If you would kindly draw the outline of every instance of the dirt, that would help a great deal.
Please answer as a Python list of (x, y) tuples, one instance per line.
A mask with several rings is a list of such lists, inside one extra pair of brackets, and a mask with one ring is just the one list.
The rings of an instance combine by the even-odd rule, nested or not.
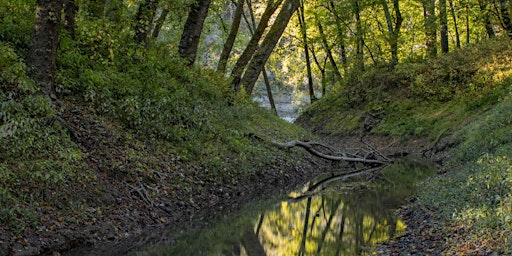
[(314, 162), (297, 159), (298, 154), (290, 154), (287, 159), (278, 157), (273, 164), (250, 176), (245, 176), (235, 173), (226, 174), (219, 178), (200, 167), (188, 164), (175, 156), (166, 156), (168, 161), (148, 160), (144, 164), (166, 172), (135, 173), (128, 172), (136, 163), (126, 161), (126, 155), (131, 150), (158, 158), (158, 153), (144, 145), (132, 142), (119, 132), (120, 128), (94, 115), (93, 110), (69, 104), (62, 117), (68, 126), (76, 143), (80, 146), (89, 169), (96, 177), (90, 180), (81, 180), (82, 184), (64, 184), (68, 193), (60, 199), (64, 202), (74, 200), (81, 203), (74, 212), (68, 207), (64, 209), (41, 202), (35, 211), (38, 224), (16, 232), (0, 224), (0, 255), (123, 255), (153, 244), (165, 242), (170, 243), (178, 239), (183, 233), (200, 228), (220, 214), (226, 214), (257, 198), (271, 197), (281, 191), (288, 191), (321, 172), (318, 161)]
[[(191, 166), (177, 159), (165, 168), (172, 168), (172, 172), (144, 174), (136, 183), (126, 177), (127, 173), (120, 167), (113, 166), (131, 148), (148, 154), (155, 153), (141, 145), (127, 145), (123, 137), (115, 134), (115, 128), (93, 116), (89, 116), (86, 110), (79, 108), (69, 108), (62, 117), (72, 129), (76, 141), (81, 147), (89, 167), (97, 176), (93, 191), (89, 188), (70, 188), (71, 193), (70, 197), (81, 198), (88, 208), (78, 210), (81, 217), (73, 217), (70, 212), (53, 207), (42, 207), (38, 212), (40, 224), (35, 228), (26, 228), (20, 235), (0, 226), (0, 255), (124, 255), (149, 245), (163, 242), (172, 243), (179, 239), (182, 233), (198, 229), (217, 216), (237, 209), (252, 200), (270, 197), (278, 191), (289, 190), (318, 174), (327, 163), (320, 160), (305, 161), (293, 158), (298, 156), (290, 154), (290, 159), (279, 159), (276, 164), (248, 177), (233, 175), (223, 182), (217, 182), (197, 166)], [(398, 212), (408, 226), (408, 233), (378, 247), (378, 253), (384, 255), (437, 255), (442, 253), (444, 240), (439, 231), (440, 224), (435, 222), (431, 216), (435, 213), (435, 209), (418, 209), (406, 206)], [(367, 135), (363, 137), (351, 135), (339, 136), (324, 136), (323, 142), (342, 148), (362, 148), (375, 147), (384, 154), (394, 156), (409, 154), (429, 157), (441, 165), (443, 160), (442, 149), (447, 147), (441, 142), (434, 146), (428, 140), (402, 141), (396, 138)], [(147, 195), (148, 190), (159, 189), (158, 202)]]

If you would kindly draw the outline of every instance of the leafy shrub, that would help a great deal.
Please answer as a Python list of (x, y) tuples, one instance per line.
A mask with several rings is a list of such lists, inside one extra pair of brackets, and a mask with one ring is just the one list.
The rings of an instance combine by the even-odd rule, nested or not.
[[(0, 221), (8, 221), (11, 217), (22, 218), (30, 215), (29, 210), (23, 208), (28, 200), (45, 200), (52, 204), (54, 198), (59, 198), (59, 192), (55, 192), (57, 187), (74, 176), (76, 172), (83, 169), (82, 154), (78, 147), (71, 141), (55, 117), (56, 111), (49, 98), (42, 96), (38, 91), (33, 82), (26, 77), (24, 65), (11, 48), (0, 44), (0, 84), (5, 85), (1, 87), (0, 92), (0, 155), (1, 160), (0, 167), (0, 203), (2, 210)], [(27, 188), (30, 188), (31, 199), (27, 197)], [(23, 213), (23, 215), (8, 215), (12, 213)]]

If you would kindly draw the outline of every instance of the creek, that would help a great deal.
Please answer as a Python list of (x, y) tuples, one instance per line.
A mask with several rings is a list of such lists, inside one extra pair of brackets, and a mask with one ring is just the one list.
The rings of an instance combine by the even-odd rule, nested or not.
[[(326, 182), (333, 174), (323, 174), (309, 181), (300, 188), (288, 193), (251, 202), (238, 211), (221, 217), (207, 225), (200, 231), (185, 235), (172, 245), (159, 245), (137, 255), (364, 255), (371, 254), (376, 243), (383, 242), (406, 231), (406, 224), (396, 216), (395, 210), (407, 202), (407, 198), (411, 197), (416, 190), (418, 182), (435, 173), (436, 169), (430, 164), (422, 161), (406, 159), (387, 167), (371, 182), (366, 181), (367, 177), (346, 180), (337, 178), (332, 182)], [(313, 193), (309, 193), (311, 187), (319, 188)]]

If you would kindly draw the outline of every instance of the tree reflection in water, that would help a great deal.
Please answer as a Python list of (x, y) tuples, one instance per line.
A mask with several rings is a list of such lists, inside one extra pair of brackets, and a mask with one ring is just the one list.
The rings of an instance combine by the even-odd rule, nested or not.
[[(372, 244), (385, 241), (405, 231), (405, 224), (394, 215), (392, 210), (402, 204), (405, 198), (411, 196), (415, 189), (415, 185), (418, 180), (434, 172), (431, 167), (403, 163), (389, 169), (391, 174), (384, 178), (387, 182), (346, 193), (340, 192), (345, 190), (339, 188), (347, 182), (331, 183), (321, 192), (307, 193), (310, 187), (320, 187), (313, 183), (305, 188), (306, 193), (292, 192), (287, 200), (276, 203), (265, 203), (247, 208), (212, 225), (207, 229), (192, 235), (187, 239), (182, 239), (180, 243), (163, 249), (151, 250), (150, 255), (363, 255), (372, 253)], [(317, 180), (326, 180), (324, 176)]]

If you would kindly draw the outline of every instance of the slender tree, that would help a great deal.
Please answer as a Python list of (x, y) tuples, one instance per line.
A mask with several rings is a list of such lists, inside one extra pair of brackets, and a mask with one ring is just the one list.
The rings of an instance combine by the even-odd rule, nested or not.
[(400, 10), (399, 5), (399, 0), (393, 0), (393, 6), (395, 13), (395, 23), (393, 24), (392, 18), (389, 9), (388, 5), (386, 0), (381, 0), (381, 4), (383, 7), (389, 36), (388, 37), (388, 41), (390, 46), (391, 52), (391, 66), (393, 67), (399, 62), (398, 55), (398, 40), (401, 27), (403, 20)]
[(299, 0), (300, 4), (297, 12), (300, 30), (301, 31), (302, 41), (305, 57), (307, 73), (308, 85), (308, 89), (310, 98), (310, 102), (312, 103), (316, 100), (316, 96), (314, 92), (313, 84), (313, 80), (311, 68), (311, 63), (309, 53), (308, 41), (307, 32), (307, 25), (305, 19), (305, 15), (304, 0)]
[(147, 48), (149, 45), (149, 35), (151, 27), (152, 22), (154, 18), (158, 4), (158, 0), (146, 0), (141, 3), (136, 14), (134, 25), (134, 32), (135, 30), (134, 41), (139, 44), (143, 45)]
[(276, 45), (288, 24), (291, 17), (299, 7), (299, 0), (285, 0), (281, 8), (281, 9), (269, 31), (262, 42), (259, 49), (255, 52), (253, 57), (247, 66), (246, 71), (241, 79), (241, 84), (249, 96), (251, 94), (255, 84), (262, 69)]
[(512, 24), (509, 5), (510, 5), (510, 0), (499, 0), (499, 10), (502, 20), (503, 27), (507, 33), (510, 39), (511, 38), (512, 40)]
[(321, 40), (323, 48), (332, 67), (337, 80), (341, 82), (342, 78), (341, 72), (340, 71), (334, 58), (332, 53), (331, 48), (327, 40), (327, 37), (324, 32), (323, 27), (320, 21), (317, 20), (317, 26)]
[(363, 28), (361, 20), (361, 11), (360, 0), (353, 0), (353, 14), (355, 15), (356, 21), (356, 36), (357, 40), (356, 51), (356, 66), (357, 70), (362, 71), (364, 71), (365, 67), (364, 66), (364, 47), (365, 45), (363, 32)]
[(448, 33), (447, 12), (446, 0), (439, 0), (439, 16), (440, 28), (441, 52), (446, 54), (449, 50)]
[(155, 25), (153, 29), (151, 37), (154, 39), (158, 38), (159, 35), (165, 21), (170, 10), (170, 5), (167, 3), (165, 3), (160, 13), (160, 14), (156, 20)]
[(74, 0), (65, 0), (64, 5), (64, 27), (71, 37), (73, 40), (75, 37), (75, 17), (78, 10)]
[(211, 0), (198, 0), (193, 4), (191, 5), (190, 9), (182, 34), (178, 49), (180, 57), (184, 59), (187, 65), (192, 66), (195, 61), (199, 44), (200, 37), (203, 28), (204, 22), (207, 16)]
[(238, 33), (240, 23), (243, 11), (244, 0), (238, 0), (236, 7), (235, 12), (230, 30), (229, 34), (222, 50), (217, 68), (217, 71), (221, 73), (225, 73), (227, 63), (235, 41), (236, 37)]
[(435, 0), (422, 0), (424, 19), (424, 25), (426, 42), (425, 43), (426, 47), (426, 51), (427, 57), (432, 58), (437, 56), (437, 32), (436, 25), (435, 4)]
[[(487, 0), (478, 0), (478, 2), (480, 9), (482, 17), (486, 31), (488, 38), (494, 38), (496, 35), (493, 27), (491, 21), (490, 11), (488, 7), (488, 3)], [(469, 18), (469, 13), (468, 16)]]
[(454, 25), (456, 43), (456, 47), (459, 48), (461, 47), (459, 30), (458, 29), (457, 16), (455, 13), (455, 8), (453, 2), (453, 0), (449, 0), (450, 11), (453, 21)]
[(61, 14), (64, 3), (60, 0), (37, 0), (35, 19), (29, 51), (26, 59), (27, 67), (27, 75), (34, 80), (41, 89), (43, 94), (53, 99), (57, 99), (54, 83), (54, 78), (56, 70), (56, 59), (58, 44), (58, 32), (61, 20)]

